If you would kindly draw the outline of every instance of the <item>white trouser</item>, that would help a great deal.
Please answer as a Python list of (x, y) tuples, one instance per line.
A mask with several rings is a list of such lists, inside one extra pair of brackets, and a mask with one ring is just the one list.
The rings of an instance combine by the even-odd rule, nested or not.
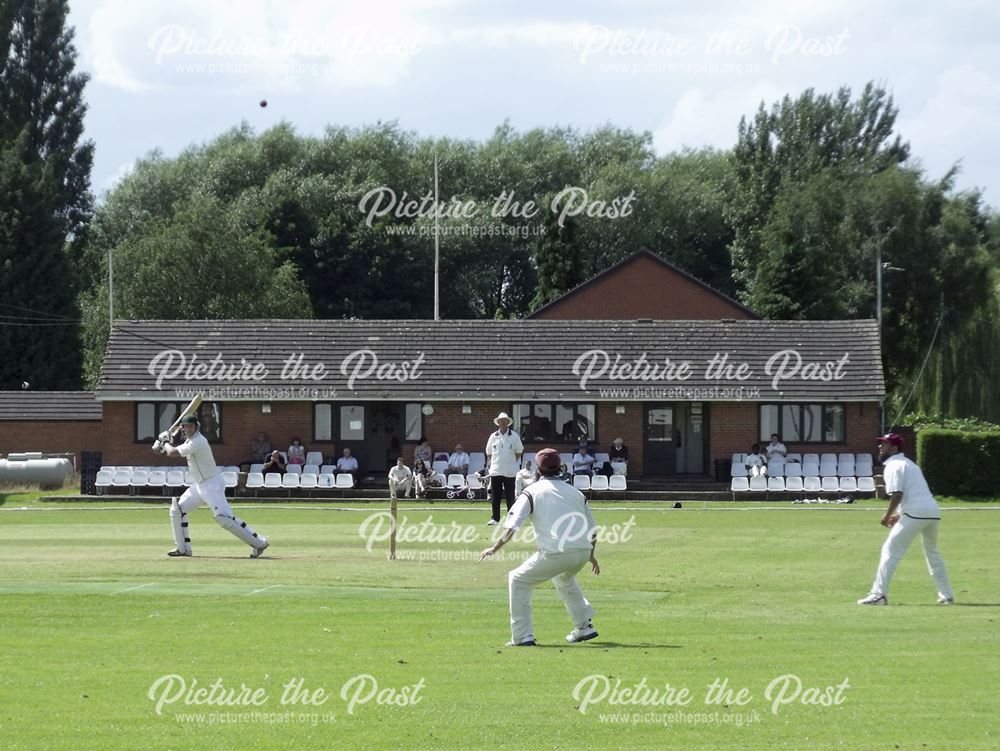
[(878, 594), (887, 595), (891, 579), (898, 564), (918, 534), (922, 535), (924, 552), (929, 571), (934, 580), (940, 595), (952, 598), (953, 594), (948, 578), (944, 561), (937, 549), (937, 541), (940, 519), (916, 519), (903, 514), (892, 528), (882, 548), (880, 561), (871, 591)]
[(389, 479), (389, 488), (391, 498), (398, 498), (401, 496), (405, 498), (408, 494), (411, 486), (411, 478), (407, 478), (401, 481)]
[(191, 552), (191, 543), (188, 526), (188, 513), (202, 505), (208, 505), (212, 510), (216, 522), (239, 539), (254, 548), (264, 547), (264, 540), (251, 528), (246, 523), (234, 516), (225, 494), (225, 484), (221, 474), (202, 482), (192, 484), (178, 500), (174, 499), (170, 511), (175, 543), (180, 552)]
[(512, 640), (517, 643), (533, 638), (531, 596), (536, 586), (551, 579), (566, 607), (574, 626), (581, 627), (588, 623), (594, 615), (594, 610), (583, 595), (575, 576), (589, 559), (592, 550), (588, 548), (555, 553), (537, 552), (520, 566), (509, 573), (509, 594)]

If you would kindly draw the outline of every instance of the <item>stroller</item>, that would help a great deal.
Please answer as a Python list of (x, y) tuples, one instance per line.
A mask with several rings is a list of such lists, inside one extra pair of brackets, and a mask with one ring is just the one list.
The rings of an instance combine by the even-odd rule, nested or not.
[(479, 494), (481, 490), (484, 498), (488, 497), (488, 492), (484, 481), (486, 478), (485, 469), (480, 471), (467, 477), (464, 485), (460, 487), (450, 487), (446, 494), (448, 499), (452, 499), (464, 497), (470, 500), (475, 500), (481, 496)]

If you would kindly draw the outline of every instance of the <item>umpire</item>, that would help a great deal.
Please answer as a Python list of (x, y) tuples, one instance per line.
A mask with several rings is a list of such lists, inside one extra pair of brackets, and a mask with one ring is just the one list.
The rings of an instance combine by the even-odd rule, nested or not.
[(513, 421), (507, 413), (501, 412), (493, 422), (499, 427), (488, 439), (485, 450), (490, 480), (490, 498), (492, 506), (492, 515), (488, 524), (495, 525), (499, 523), (501, 493), (505, 498), (508, 512), (514, 504), (516, 476), (520, 466), (520, 460), (524, 450), (520, 437), (511, 428)]

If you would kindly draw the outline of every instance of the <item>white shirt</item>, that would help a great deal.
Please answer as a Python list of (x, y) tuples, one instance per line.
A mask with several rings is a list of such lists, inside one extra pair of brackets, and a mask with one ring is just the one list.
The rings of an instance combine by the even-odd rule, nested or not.
[(412, 478), (412, 472), (409, 468), (405, 466), (394, 465), (388, 472), (388, 479), (393, 482), (400, 483), (404, 482)]
[(883, 465), (883, 474), (887, 493), (902, 492), (903, 497), (898, 511), (914, 518), (929, 518), (940, 519), (940, 509), (930, 490), (919, 466), (901, 454), (896, 454), (886, 458)]
[(758, 454), (751, 454), (746, 454), (745, 465), (748, 467), (752, 467), (766, 465), (765, 459), (762, 455)]
[(450, 467), (460, 468), (470, 463), (469, 453), (463, 452), (452, 453), (448, 460), (448, 463)]
[(196, 432), (193, 436), (177, 447), (178, 453), (186, 459), (193, 480), (197, 484), (220, 475), (219, 471), (214, 459), (212, 450), (207, 440), (200, 432)]
[(519, 468), (518, 458), (523, 452), (523, 446), (520, 438), (516, 432), (509, 430), (503, 434), (498, 431), (492, 433), (486, 445), (485, 453), (489, 462), (489, 469), (488, 474), (492, 476), (497, 475), (509, 477), (515, 477)]
[(783, 461), (787, 453), (787, 449), (785, 445), (779, 441), (778, 443), (769, 443), (766, 448), (768, 456), (768, 461), (774, 460), (776, 456), (781, 458), (779, 459)]
[(348, 457), (341, 456), (338, 460), (336, 465), (338, 470), (343, 471), (358, 471), (358, 464), (357, 460), (354, 456)]
[(590, 471), (595, 463), (595, 457), (589, 453), (585, 455), (579, 452), (576, 452), (573, 457), (573, 466), (575, 472), (582, 471)]
[(507, 515), (503, 525), (505, 529), (517, 529), (530, 516), (537, 538), (538, 549), (544, 553), (555, 553), (592, 548), (592, 538), (597, 526), (583, 494), (573, 486), (563, 481), (549, 477), (542, 477), (521, 493)]
[(521, 469), (517, 474), (515, 480), (515, 492), (519, 494), (529, 485), (533, 484), (535, 480), (535, 474), (533, 470)]

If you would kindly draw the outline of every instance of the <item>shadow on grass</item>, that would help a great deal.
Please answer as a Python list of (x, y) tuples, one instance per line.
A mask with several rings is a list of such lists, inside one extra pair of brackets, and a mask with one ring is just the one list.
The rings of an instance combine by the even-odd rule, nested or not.
[(623, 643), (611, 641), (603, 641), (598, 638), (590, 641), (573, 644), (539, 644), (535, 647), (542, 648), (573, 648), (586, 646), (593, 648), (612, 648), (616, 649), (620, 648), (631, 649), (681, 649), (681, 645), (658, 644), (646, 643)]

